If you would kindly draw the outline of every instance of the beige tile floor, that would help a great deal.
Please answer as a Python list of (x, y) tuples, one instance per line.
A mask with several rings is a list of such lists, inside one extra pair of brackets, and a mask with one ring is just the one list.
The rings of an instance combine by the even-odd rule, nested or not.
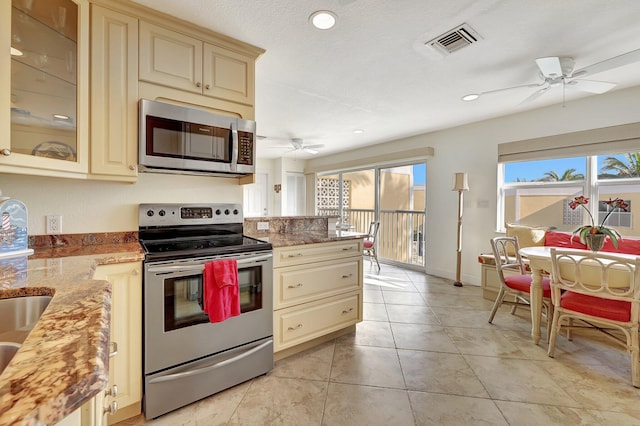
[(472, 286), (454, 287), (451, 281), (383, 264), (380, 273), (365, 261), (364, 321), (358, 325), (356, 332), (278, 362), (270, 373), (145, 423), (142, 416), (123, 422), (118, 425), (395, 425), (640, 425), (640, 390), (630, 386), (630, 362), (625, 350), (609, 344), (598, 332), (579, 332), (571, 343), (559, 336), (555, 360), (546, 356), (546, 341), (535, 346), (530, 339), (530, 319), (528, 310), (522, 308), (512, 316), (508, 306), (500, 309), (492, 325), (487, 322), (492, 302), (482, 299), (480, 288)]

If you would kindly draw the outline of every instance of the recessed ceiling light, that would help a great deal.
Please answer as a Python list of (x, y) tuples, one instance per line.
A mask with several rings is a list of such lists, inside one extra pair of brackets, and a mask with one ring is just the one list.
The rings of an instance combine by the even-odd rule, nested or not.
[(355, 134), (360, 134), (364, 133), (364, 130), (362, 129), (354, 129), (353, 132)]
[(11, 47), (10, 51), (12, 56), (23, 56), (23, 52), (18, 49), (11, 46)]
[(464, 101), (471, 101), (476, 100), (481, 96), (478, 94), (470, 94), (463, 96), (461, 99)]
[(337, 15), (333, 12), (326, 10), (320, 10), (320, 11), (313, 12), (309, 18), (309, 20), (316, 29), (326, 30), (332, 28), (335, 24), (337, 19)]
[(53, 114), (53, 116), (55, 119), (62, 120), (70, 120), (70, 117), (66, 115), (60, 114)]

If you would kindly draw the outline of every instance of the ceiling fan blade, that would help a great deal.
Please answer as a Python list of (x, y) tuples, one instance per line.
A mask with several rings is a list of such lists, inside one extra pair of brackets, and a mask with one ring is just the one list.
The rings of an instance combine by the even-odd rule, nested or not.
[(303, 147), (302, 150), (310, 154), (315, 155), (319, 153), (319, 151), (312, 149), (311, 149), (307, 147)]
[(546, 77), (554, 78), (562, 76), (563, 74), (562, 66), (559, 57), (545, 57), (541, 58), (537, 58), (535, 61), (542, 74)]
[(600, 94), (604, 93), (610, 90), (616, 86), (616, 83), (607, 82), (591, 80), (574, 79), (569, 82), (569, 86), (574, 87), (579, 90), (591, 93)]
[(322, 148), (326, 145), (322, 144), (306, 144), (302, 146), (304, 147), (302, 148), (312, 148), (310, 149), (317, 148)]
[(532, 102), (546, 92), (551, 87), (548, 85), (544, 87), (537, 90), (529, 96), (523, 100), (520, 104), (524, 104)]
[(640, 48), (602, 61), (585, 67), (575, 71), (571, 77), (584, 77), (590, 75), (595, 74), (631, 64), (632, 63), (640, 61)]

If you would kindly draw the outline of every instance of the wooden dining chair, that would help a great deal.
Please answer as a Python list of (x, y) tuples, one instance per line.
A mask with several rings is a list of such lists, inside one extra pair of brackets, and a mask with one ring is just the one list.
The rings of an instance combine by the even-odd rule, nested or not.
[[(575, 329), (589, 327), (602, 331), (614, 341), (622, 345), (631, 355), (632, 385), (640, 388), (639, 346), (640, 282), (640, 257), (622, 256), (610, 253), (595, 253), (579, 250), (568, 250), (551, 248), (552, 269), (551, 280), (551, 291), (554, 313), (548, 350), (548, 355), (554, 358), (555, 352), (556, 340), (561, 328)], [(610, 331), (617, 330), (622, 331), (622, 337)]]
[[(500, 283), (500, 288), (489, 317), (488, 323), (492, 323), (498, 308), (504, 304), (508, 304), (512, 305), (511, 313), (514, 314), (518, 305), (530, 305), (530, 298), (529, 300), (532, 278), (526, 271), (525, 265), (519, 252), (520, 249), (517, 237), (495, 237), (490, 240), (493, 252)], [(551, 295), (549, 278), (542, 278), (543, 296), (543, 301), (548, 325), (551, 321), (553, 309), (550, 298)], [(514, 296), (513, 302), (504, 299), (509, 296)], [(547, 326), (547, 337), (549, 337), (551, 327)]]
[(374, 259), (378, 268), (380, 271), (380, 266), (377, 255), (376, 248), (376, 239), (379, 231), (380, 221), (372, 221), (369, 227), (368, 234), (363, 243), (363, 255), (368, 256), (372, 264)]

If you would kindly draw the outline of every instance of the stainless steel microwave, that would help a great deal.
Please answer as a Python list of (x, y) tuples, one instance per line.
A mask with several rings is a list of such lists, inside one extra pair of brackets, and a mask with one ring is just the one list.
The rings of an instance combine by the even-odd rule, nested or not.
[(140, 118), (139, 123), (139, 170), (145, 172), (177, 173), (182, 174), (229, 174), (242, 175), (255, 173), (256, 133), (256, 122), (212, 113), (206, 110), (175, 105), (163, 102), (141, 99), (139, 107)]

